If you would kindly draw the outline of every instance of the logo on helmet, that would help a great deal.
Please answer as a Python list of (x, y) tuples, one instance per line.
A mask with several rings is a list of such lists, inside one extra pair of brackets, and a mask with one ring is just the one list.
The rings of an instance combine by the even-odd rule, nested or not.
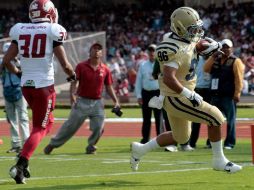
[(38, 11), (32, 11), (31, 14), (31, 18), (34, 18), (39, 17), (41, 12), (39, 11), (41, 10), (36, 10)]
[(35, 1), (33, 4), (32, 2), (30, 9), (33, 10), (37, 10), (38, 9), (38, 5)]
[(50, 9), (54, 8), (54, 4), (50, 1), (47, 1), (43, 6), (44, 11), (49, 12), (50, 10)]

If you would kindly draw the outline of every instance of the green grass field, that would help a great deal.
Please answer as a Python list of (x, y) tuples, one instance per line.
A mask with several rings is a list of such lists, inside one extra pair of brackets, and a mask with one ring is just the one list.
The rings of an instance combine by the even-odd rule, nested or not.
[[(54, 150), (52, 155), (43, 155), (43, 149), (49, 141), (49, 137), (44, 139), (30, 160), (31, 178), (27, 180), (27, 185), (16, 185), (14, 181), (9, 177), (8, 172), (9, 168), (15, 164), (15, 154), (7, 154), (6, 151), (9, 147), (10, 138), (6, 137), (0, 137), (4, 139), (4, 144), (0, 146), (0, 190), (28, 189), (29, 190), (51, 190), (60, 189), (77, 190), (84, 189), (88, 190), (92, 189), (116, 189), (123, 190), (127, 189), (136, 190), (170, 190), (201, 190), (205, 189), (210, 190), (217, 190), (254, 189), (254, 183), (252, 180), (254, 173), (253, 167), (251, 163), (251, 146), (250, 139), (238, 139), (237, 146), (232, 150), (226, 150), (225, 153), (230, 160), (243, 165), (243, 171), (235, 174), (229, 174), (212, 170), (210, 165), (211, 157), (211, 150), (203, 149), (204, 139), (200, 139), (198, 143), (198, 148), (193, 152), (178, 152), (172, 153), (166, 152), (162, 149), (149, 153), (143, 158), (138, 172), (132, 172), (129, 163), (130, 152), (129, 147), (130, 142), (140, 140), (136, 138), (115, 138), (103, 137), (98, 144), (98, 154), (94, 155), (88, 155), (84, 154), (87, 143), (86, 137), (74, 137), (66, 143), (63, 147)], [(123, 117), (136, 118), (141, 118), (141, 110), (137, 108), (135, 109), (123, 109), (124, 113)], [(253, 118), (254, 113), (254, 109), (238, 109), (238, 118)], [(68, 117), (70, 109), (57, 109), (55, 112), (55, 117)], [(106, 109), (106, 114), (108, 118), (116, 117), (110, 111), (110, 109)], [(0, 111), (0, 117), (4, 117), (3, 111)]]
[[(38, 148), (30, 161), (31, 176), (26, 185), (17, 185), (8, 175), (9, 168), (15, 163), (14, 159), (15, 155), (4, 153), (9, 147), (9, 143), (0, 144), (0, 190), (7, 190), (21, 189), (26, 190), (57, 190), (61, 189), (76, 190), (84, 189), (88, 190), (92, 189), (100, 189), (104, 190), (109, 189), (115, 190), (116, 189), (123, 190), (127, 189), (136, 190), (176, 190), (202, 190), (206, 189), (211, 190), (241, 190), (254, 189), (254, 183), (253, 178), (254, 174), (254, 170), (251, 164), (251, 147), (249, 139), (239, 139), (236, 147), (232, 150), (226, 150), (225, 153), (230, 160), (245, 166), (241, 172), (234, 174), (225, 173), (212, 170), (210, 166), (211, 152), (209, 149), (203, 149), (204, 141), (200, 139), (197, 149), (193, 152), (178, 152), (172, 153), (166, 152), (162, 149), (149, 153), (143, 158), (138, 172), (132, 172), (130, 168), (129, 161), (130, 154), (129, 147), (130, 142), (139, 139), (129, 138), (102, 138), (98, 145), (98, 154), (94, 155), (88, 155), (84, 154), (87, 141), (86, 137), (74, 137), (59, 149), (55, 149), (51, 155), (45, 155), (42, 153), (44, 146), (48, 143), (49, 138), (44, 139)], [(9, 142), (8, 138), (4, 137), (3, 142)]]
[[(124, 114), (123, 115), (122, 117), (127, 118), (141, 118), (142, 116), (141, 109), (139, 108), (123, 108), (122, 110)], [(254, 109), (252, 108), (238, 108), (237, 111), (237, 118), (253, 118), (254, 116)], [(57, 109), (55, 110), (54, 111), (54, 116), (58, 118), (67, 118), (70, 112), (70, 109)], [(105, 110), (107, 118), (116, 118), (115, 114), (111, 113), (111, 109), (107, 108)], [(3, 109), (0, 109), (0, 118), (4, 118), (5, 116)], [(31, 111), (29, 108), (29, 114), (31, 119)]]

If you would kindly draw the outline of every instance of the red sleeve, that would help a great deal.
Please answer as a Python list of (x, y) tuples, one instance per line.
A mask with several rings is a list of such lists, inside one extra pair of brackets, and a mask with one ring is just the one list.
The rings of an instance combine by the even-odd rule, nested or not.
[(113, 81), (111, 72), (110, 72), (109, 68), (105, 67), (106, 74), (104, 82), (105, 85), (112, 85)]

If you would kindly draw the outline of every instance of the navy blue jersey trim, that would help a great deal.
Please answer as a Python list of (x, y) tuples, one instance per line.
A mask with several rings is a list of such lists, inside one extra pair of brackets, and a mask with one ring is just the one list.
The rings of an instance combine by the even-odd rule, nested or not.
[(161, 50), (169, 49), (175, 53), (176, 55), (177, 51), (175, 49), (165, 46), (161, 47), (160, 47), (156, 49), (156, 51)]
[(208, 117), (212, 120), (218, 125), (216, 126), (220, 126), (220, 124), (216, 119), (215, 117), (214, 119), (214, 117), (210, 115), (205, 112), (201, 111), (189, 106), (190, 105), (187, 105), (180, 101), (179, 98), (175, 98), (176, 101), (181, 105), (189, 109), (194, 111), (195, 112), (200, 113), (198, 114), (204, 115)]
[(205, 120), (210, 123), (211, 126), (212, 124), (212, 122), (210, 120), (198, 115), (194, 113), (192, 113), (179, 107), (172, 101), (170, 97), (168, 97), (168, 99), (172, 106), (176, 109), (189, 114), (192, 115), (193, 115), (204, 120)]
[(169, 38), (179, 41), (189, 44), (191, 43), (191, 42), (185, 39), (181, 38), (176, 34), (172, 32), (172, 33), (169, 37)]

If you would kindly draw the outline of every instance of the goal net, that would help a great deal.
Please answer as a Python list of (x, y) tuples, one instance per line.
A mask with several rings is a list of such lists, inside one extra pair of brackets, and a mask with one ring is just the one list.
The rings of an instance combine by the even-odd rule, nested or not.
[[(105, 49), (106, 43), (106, 33), (104, 32), (98, 32), (94, 33), (87, 34), (83, 33), (68, 33), (68, 40), (64, 43), (64, 47), (69, 61), (75, 69), (76, 65), (80, 62), (85, 60), (89, 58), (89, 50), (92, 44), (96, 42), (98, 42), (103, 45), (104, 54), (103, 61), (107, 60), (106, 59), (106, 47)], [(55, 84), (57, 85), (61, 84), (66, 83), (66, 75), (63, 71), (61, 67), (58, 63), (57, 59), (55, 59), (55, 65), (54, 63), (55, 69)]]

